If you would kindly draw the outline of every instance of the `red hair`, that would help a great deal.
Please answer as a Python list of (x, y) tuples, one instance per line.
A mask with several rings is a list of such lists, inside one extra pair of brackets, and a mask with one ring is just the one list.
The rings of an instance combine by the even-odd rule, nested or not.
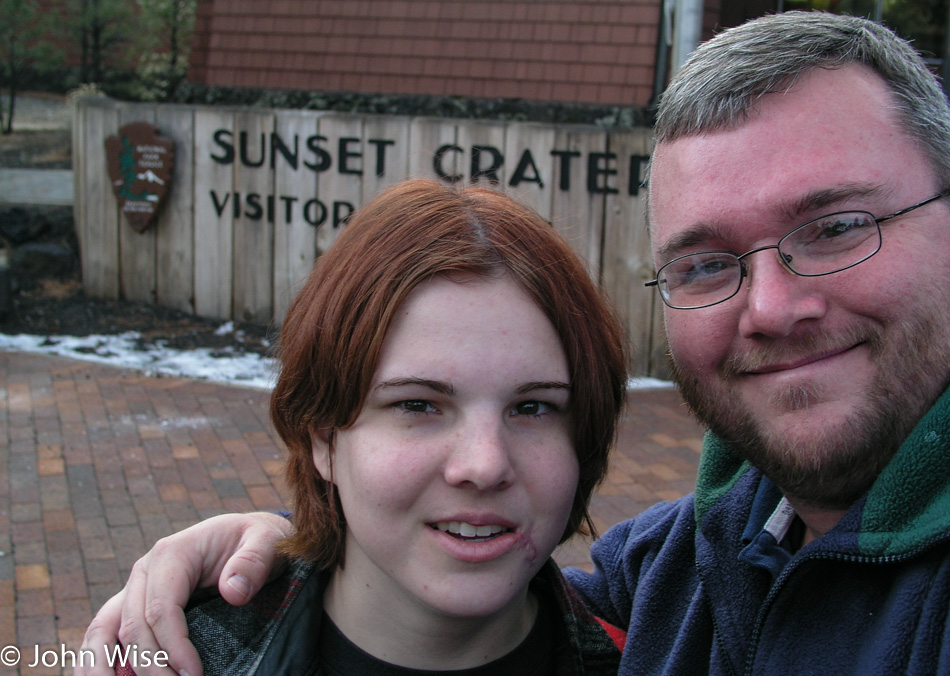
[(538, 214), (498, 191), (476, 187), (457, 189), (426, 180), (411, 180), (393, 186), (357, 211), (328, 251), (318, 259), (307, 281), (291, 305), (281, 330), (278, 351), (282, 367), (271, 401), (271, 416), (276, 429), (290, 451), (286, 479), (293, 494), (295, 534), (284, 543), (284, 551), (330, 568), (341, 562), (345, 521), (330, 484), (321, 477), (313, 464), (311, 435), (316, 429), (344, 430), (357, 419), (374, 376), (380, 350), (395, 312), (415, 287), (437, 275), (462, 274), (480, 276), (510, 274), (552, 322), (561, 341), (570, 369), (570, 412), (574, 447), (580, 464), (579, 483), (563, 541), (578, 531), (594, 532), (587, 507), (593, 490), (606, 474), (609, 450), (623, 405), (627, 374), (623, 332), (607, 299), (590, 278), (579, 256)]

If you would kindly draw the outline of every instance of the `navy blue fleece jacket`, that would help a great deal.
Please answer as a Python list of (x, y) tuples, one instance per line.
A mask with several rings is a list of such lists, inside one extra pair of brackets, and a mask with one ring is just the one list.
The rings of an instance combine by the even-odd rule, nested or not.
[(793, 553), (765, 527), (767, 519), (782, 508), (782, 496), (765, 476), (739, 459), (721, 439), (706, 435), (695, 493), (676, 502), (657, 505), (636, 518), (613, 527), (593, 548), (595, 572), (565, 571), (570, 582), (596, 615), (628, 630), (620, 674), (724, 674), (919, 675), (950, 674), (950, 392), (946, 392), (914, 430), (870, 490), (831, 532)]

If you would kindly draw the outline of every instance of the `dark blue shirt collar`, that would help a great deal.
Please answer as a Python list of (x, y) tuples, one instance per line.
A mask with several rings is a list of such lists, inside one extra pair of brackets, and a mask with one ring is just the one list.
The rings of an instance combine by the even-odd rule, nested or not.
[(739, 559), (754, 566), (766, 569), (776, 579), (795, 552), (789, 533), (797, 518), (793, 509), (781, 492), (767, 477), (762, 476), (743, 536), (744, 549), (740, 552)]

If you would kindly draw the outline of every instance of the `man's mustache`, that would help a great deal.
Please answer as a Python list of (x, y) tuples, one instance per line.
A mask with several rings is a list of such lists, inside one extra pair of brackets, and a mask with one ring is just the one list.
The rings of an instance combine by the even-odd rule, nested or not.
[(784, 364), (792, 364), (812, 358), (839, 353), (863, 343), (871, 344), (872, 352), (882, 339), (880, 333), (871, 326), (850, 326), (843, 330), (832, 333), (820, 333), (816, 331), (801, 333), (786, 339), (774, 340), (767, 344), (752, 345), (728, 356), (723, 360), (719, 368), (720, 375), (725, 379), (729, 380)]

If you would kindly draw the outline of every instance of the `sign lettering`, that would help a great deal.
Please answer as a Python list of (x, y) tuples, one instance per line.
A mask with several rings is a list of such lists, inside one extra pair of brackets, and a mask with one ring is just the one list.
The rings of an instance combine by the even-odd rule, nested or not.
[[(363, 139), (347, 136), (332, 139), (320, 134), (283, 136), (277, 133), (251, 133), (217, 128), (212, 135), (213, 147), (208, 158), (220, 165), (238, 165), (251, 169), (271, 168), (320, 173), (335, 171), (339, 175), (363, 176), (369, 170), (378, 178), (387, 174), (388, 150), (397, 147), (397, 140), (380, 138)], [(219, 217), (229, 212), (232, 217), (258, 221), (291, 223), (299, 217), (316, 228), (328, 222), (335, 228), (339, 227), (356, 207), (347, 200), (302, 199), (295, 195), (222, 193), (211, 189), (210, 198)], [(629, 155), (629, 179), (626, 186), (618, 184), (618, 165), (624, 159), (613, 153), (589, 152), (585, 158), (581, 152), (555, 148), (549, 151), (555, 166), (556, 189), (566, 193), (580, 186), (572, 185), (573, 160), (584, 161), (586, 183), (582, 186), (589, 194), (617, 194), (623, 191), (632, 196), (639, 195), (642, 171), (649, 155)], [(502, 150), (488, 144), (473, 144), (469, 149), (453, 144), (442, 144), (433, 154), (431, 167), (438, 178), (453, 185), (464, 181), (501, 185), (500, 172), (509, 162)], [(524, 148), (513, 162), (507, 186), (515, 188), (523, 184), (534, 184), (540, 189), (547, 188), (532, 149)], [(448, 166), (466, 167), (466, 172), (449, 171)]]

